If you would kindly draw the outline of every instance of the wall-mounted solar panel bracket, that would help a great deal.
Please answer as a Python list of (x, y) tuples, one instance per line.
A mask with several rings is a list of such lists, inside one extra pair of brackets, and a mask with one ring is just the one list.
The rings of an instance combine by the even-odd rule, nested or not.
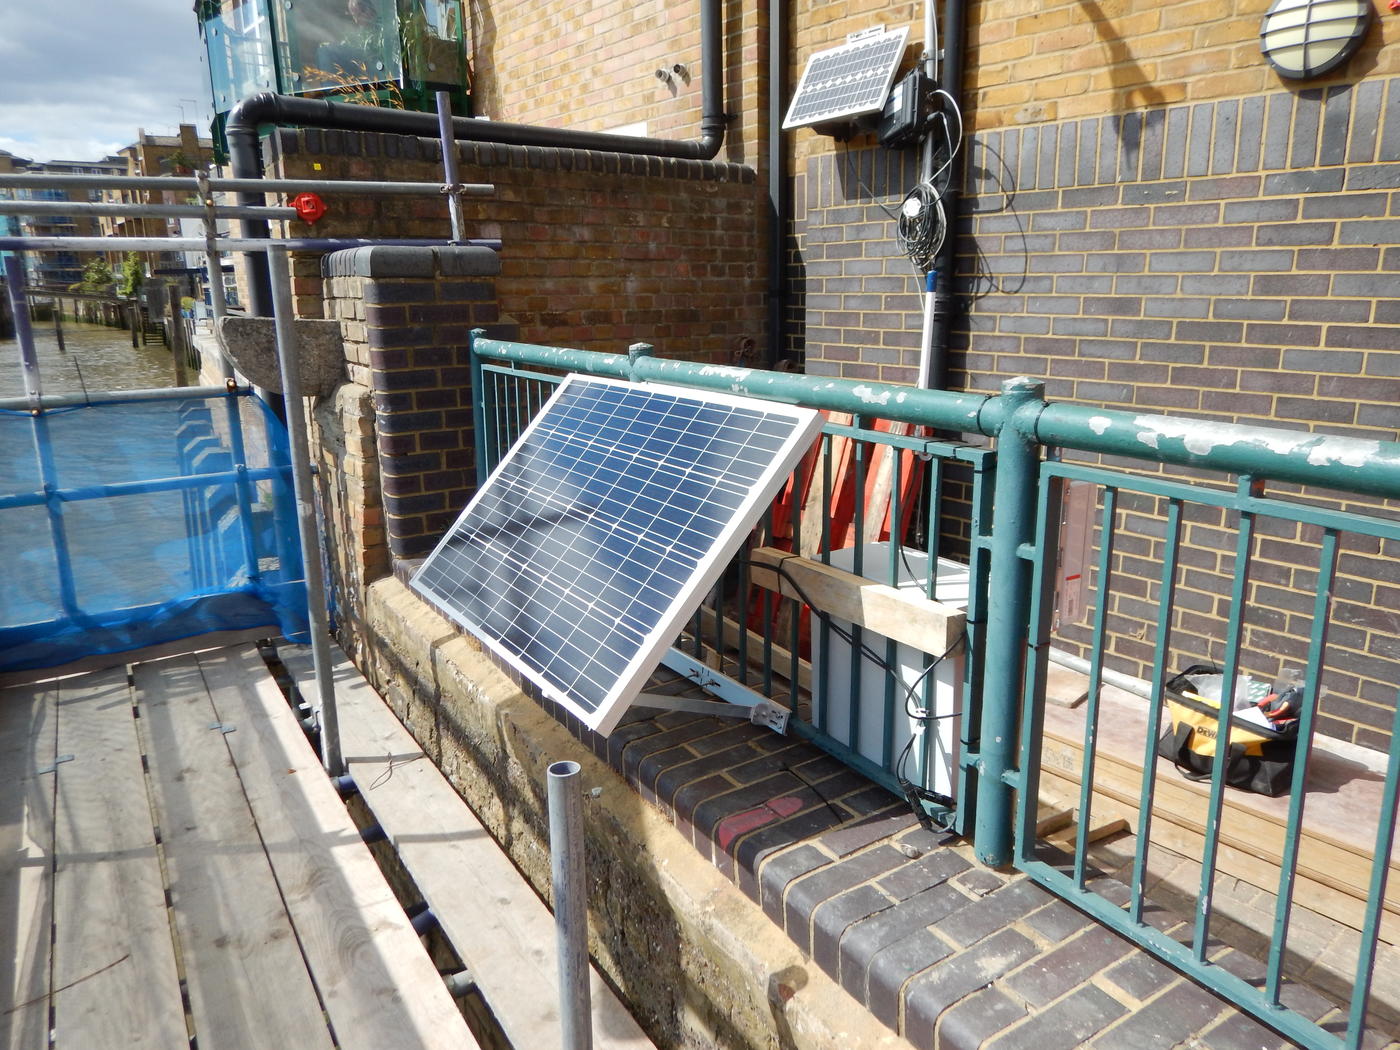
[(813, 54), (809, 59), (791, 101), (782, 126), (784, 130), (808, 126), (822, 134), (847, 135), (861, 118), (878, 117), (890, 93), (892, 83), (903, 55), (909, 30), (905, 26), (892, 30), (859, 34), (845, 44)]
[(711, 590), (821, 428), (816, 411), (727, 394), (572, 375), (562, 382), (410, 581), (413, 586), (547, 697), (602, 734), (610, 732), (637, 697), (704, 596)]

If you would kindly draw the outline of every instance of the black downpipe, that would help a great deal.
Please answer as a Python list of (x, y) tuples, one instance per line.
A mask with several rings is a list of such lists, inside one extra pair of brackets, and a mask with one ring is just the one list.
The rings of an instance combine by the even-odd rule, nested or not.
[[(930, 351), (930, 385), (932, 389), (947, 389), (948, 352), (957, 298), (954, 291), (957, 254), (957, 232), (960, 220), (963, 173), (967, 161), (964, 131), (963, 162), (950, 165), (948, 185), (943, 197), (946, 228), (945, 236), (934, 263), (937, 275), (934, 291), (934, 314)], [(946, 0), (944, 12), (944, 54), (940, 87), (956, 102), (960, 112), (964, 110), (962, 93), (966, 40), (966, 0)]]
[(783, 117), (782, 104), (786, 93), (787, 9), (784, 0), (769, 0), (768, 151), (768, 186), (770, 210), (769, 280), (768, 296), (770, 335), (767, 368), (775, 368), (781, 359), (785, 347), (787, 298), (787, 275), (786, 248), (790, 211), (784, 177), (785, 169), (781, 126)]
[[(451, 121), (456, 140), (488, 142), (510, 145), (579, 149), (603, 152), (697, 160), (713, 160), (723, 143), (727, 125), (723, 96), (723, 50), (721, 32), (721, 0), (701, 0), (701, 136), (694, 140), (673, 140), (459, 118)], [(269, 124), (439, 137), (437, 114), (376, 108), (264, 92), (242, 99), (230, 112), (225, 126), (233, 178), (261, 178), (263, 173), (258, 134), (258, 125)], [(248, 255), (249, 311), (253, 316), (271, 316), (272, 300), (266, 258), (261, 252)], [(267, 238), (271, 234), (266, 220), (241, 220), (243, 238)], [(238, 198), (240, 204), (262, 205), (264, 195), (244, 192)]]

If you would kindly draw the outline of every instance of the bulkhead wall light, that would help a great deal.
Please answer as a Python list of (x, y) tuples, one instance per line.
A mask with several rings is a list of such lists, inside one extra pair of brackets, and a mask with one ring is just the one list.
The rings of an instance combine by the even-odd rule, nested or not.
[(1261, 28), (1261, 52), (1281, 76), (1292, 79), (1306, 79), (1322, 75), (1340, 66), (1359, 48), (1374, 16), (1371, 0), (1275, 0), (1264, 17)]

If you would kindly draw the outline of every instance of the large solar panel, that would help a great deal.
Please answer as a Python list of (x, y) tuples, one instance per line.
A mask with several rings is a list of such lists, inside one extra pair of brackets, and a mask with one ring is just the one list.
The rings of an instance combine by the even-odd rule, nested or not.
[(739, 397), (573, 375), (566, 378), (421, 567), (411, 584), (549, 696), (601, 733), (611, 732), (697, 604), (716, 580), (817, 433), (821, 418), (813, 411)]
[(835, 48), (812, 54), (792, 99), (783, 125), (784, 129), (833, 122), (881, 110), (889, 94), (892, 81), (904, 51), (908, 26), (861, 38)]

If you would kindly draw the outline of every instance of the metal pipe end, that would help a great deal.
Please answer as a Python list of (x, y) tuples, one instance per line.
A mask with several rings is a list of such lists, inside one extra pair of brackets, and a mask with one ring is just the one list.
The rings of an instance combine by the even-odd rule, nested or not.
[(547, 768), (547, 774), (549, 778), (559, 780), (570, 778), (581, 774), (581, 765), (573, 760), (563, 760), (551, 763)]

